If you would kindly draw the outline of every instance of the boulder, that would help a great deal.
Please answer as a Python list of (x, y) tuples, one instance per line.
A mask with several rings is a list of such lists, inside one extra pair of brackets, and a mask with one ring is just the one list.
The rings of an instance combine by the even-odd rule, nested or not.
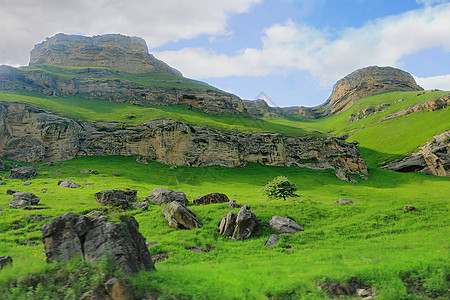
[(304, 231), (304, 228), (291, 219), (285, 217), (277, 216), (273, 216), (271, 220), (269, 221), (270, 227), (276, 231), (276, 232), (281, 233), (294, 234), (301, 231)]
[(143, 164), (148, 164), (148, 162), (146, 158), (142, 156), (138, 156), (136, 159), (137, 162)]
[(11, 207), (9, 208), (18, 209), (23, 208), (28, 206), (32, 204), (28, 201), (24, 200), (12, 200), (9, 205)]
[(250, 211), (250, 206), (248, 205), (244, 205), (240, 210), (236, 218), (235, 228), (232, 235), (232, 239), (237, 240), (245, 239), (250, 237), (256, 227), (256, 217), (254, 213)]
[(14, 168), (10, 170), (6, 176), (7, 179), (28, 179), (33, 177), (37, 175), (37, 169), (33, 167), (26, 166), (24, 167)]
[(187, 205), (188, 201), (184, 192), (180, 191), (173, 191), (168, 189), (162, 188), (154, 188), (149, 196), (145, 198), (148, 201), (157, 205), (160, 205), (166, 203), (170, 203), (174, 201), (182, 203), (183, 205)]
[(0, 256), (0, 270), (7, 266), (8, 265), (12, 265), (13, 261), (11, 257), (9, 256)]
[(31, 185), (31, 182), (27, 182), (23, 183), (24, 186), (28, 186)]
[(232, 199), (228, 202), (228, 207), (233, 208), (238, 208), (241, 206), (235, 202), (237, 201), (233, 199)]
[(60, 187), (71, 188), (78, 188), (82, 187), (78, 184), (74, 182), (65, 180), (61, 180), (57, 182)]
[(13, 194), (13, 200), (23, 200), (27, 201), (32, 205), (37, 205), (39, 202), (41, 198), (31, 193), (25, 192), (18, 192)]
[(130, 202), (135, 202), (137, 194), (137, 190), (128, 190), (124, 191), (120, 190), (104, 190), (106, 191), (101, 191), (94, 194), (97, 201), (100, 205), (107, 206), (119, 206), (123, 208), (127, 208)]
[(7, 189), (6, 194), (7, 195), (12, 195), (20, 191), (9, 189)]
[(105, 284), (105, 290), (109, 296), (112, 300), (134, 300), (135, 298), (132, 292), (132, 288), (128, 285), (126, 284), (122, 281), (116, 278), (110, 278)]
[(184, 229), (193, 229), (202, 227), (202, 223), (198, 219), (195, 213), (188, 209), (186, 206), (179, 202), (173, 200), (168, 208), (163, 208), (163, 212), (168, 222), (170, 227)]
[(229, 202), (229, 201), (228, 197), (224, 194), (220, 193), (211, 193), (206, 195), (198, 197), (197, 197), (193, 199), (193, 203), (197, 205), (202, 205), (209, 204), (220, 203)]
[(96, 219), (92, 219), (86, 216), (79, 216), (73, 213), (66, 213), (43, 225), (42, 232), (44, 247), (47, 258), (47, 262), (60, 261), (67, 261), (77, 256), (90, 261), (97, 261), (101, 259), (104, 253), (107, 253), (114, 262), (122, 268), (125, 273), (136, 273), (141, 270), (155, 270), (154, 265), (151, 259), (150, 254), (145, 244), (145, 240), (139, 231), (139, 223), (131, 216), (127, 220), (120, 223), (111, 222), (107, 222), (108, 217), (103, 216)]
[(275, 245), (279, 243), (279, 236), (275, 234), (272, 234), (269, 238), (265, 245), (265, 247), (270, 247)]
[(138, 202), (133, 204), (133, 208), (134, 207), (138, 209), (140, 209), (144, 211), (148, 210), (148, 203), (145, 201), (141, 202)]
[(339, 198), (339, 200), (333, 202), (333, 204), (347, 204), (354, 205), (356, 204), (352, 201), (346, 198)]
[(0, 181), (0, 185), (6, 185), (6, 183), (2, 181)]
[(417, 207), (416, 209), (415, 207), (411, 205), (408, 205), (404, 207), (403, 206), (402, 211), (417, 211)]
[(235, 214), (231, 211), (227, 214), (227, 216), (221, 219), (219, 226), (219, 233), (224, 236), (230, 236), (232, 235), (234, 231), (236, 218)]

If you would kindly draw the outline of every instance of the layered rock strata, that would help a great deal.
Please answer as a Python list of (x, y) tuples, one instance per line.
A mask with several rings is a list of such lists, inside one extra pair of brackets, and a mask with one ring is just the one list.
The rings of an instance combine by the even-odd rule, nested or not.
[(338, 81), (334, 86), (331, 95), (324, 104), (319, 107), (319, 109), (324, 109), (324, 115), (337, 114), (344, 111), (352, 106), (359, 99), (387, 92), (398, 91), (416, 91), (423, 90), (415, 81), (413, 77), (408, 73), (402, 70), (391, 67), (384, 67), (372, 66), (356, 70)]
[(106, 155), (141, 155), (168, 164), (191, 166), (219, 166), (232, 167), (243, 166), (247, 161), (268, 165), (294, 165), (316, 169), (325, 169), (332, 168), (349, 173), (367, 173), (367, 166), (355, 145), (335, 138), (323, 138), (311, 136), (289, 137), (274, 133), (256, 133), (250, 134), (218, 131), (170, 120), (155, 120), (136, 126), (128, 126), (116, 123), (100, 123), (93, 124), (77, 122), (71, 119), (55, 115), (23, 103), (0, 102), (0, 130), (4, 133), (0, 137), (0, 157), (24, 162), (53, 161), (65, 160), (83, 156)]

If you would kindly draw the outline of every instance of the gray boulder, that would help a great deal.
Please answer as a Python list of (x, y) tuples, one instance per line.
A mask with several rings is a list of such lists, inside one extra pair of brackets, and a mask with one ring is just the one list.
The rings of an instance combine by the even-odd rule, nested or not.
[(347, 204), (354, 205), (356, 204), (352, 201), (346, 198), (339, 198), (339, 200), (333, 202), (333, 204)]
[(275, 234), (272, 234), (269, 238), (265, 245), (265, 247), (270, 247), (275, 245), (279, 243), (279, 236)]
[(138, 209), (140, 209), (144, 211), (148, 210), (148, 203), (144, 201), (142, 202), (138, 202), (133, 204), (132, 206)]
[(105, 290), (110, 298), (107, 297), (107, 299), (118, 300), (133, 300), (137, 298), (133, 296), (132, 288), (124, 282), (116, 278), (110, 278), (105, 284)]
[(101, 191), (94, 194), (97, 201), (100, 205), (107, 206), (119, 206), (123, 208), (127, 208), (131, 202), (135, 202), (137, 195), (137, 190), (128, 190), (124, 191), (120, 190), (104, 190), (106, 191)]
[(31, 205), (37, 205), (39, 202), (41, 198), (31, 193), (25, 192), (18, 192), (13, 194), (13, 200), (24, 200), (29, 201)]
[(163, 212), (168, 222), (170, 227), (184, 229), (193, 229), (202, 227), (202, 223), (198, 219), (195, 213), (188, 209), (186, 206), (179, 202), (173, 200), (168, 208), (163, 208)]
[(47, 258), (47, 262), (60, 261), (67, 261), (76, 256), (79, 256), (85, 260), (94, 261), (100, 260), (105, 252), (109, 255), (111, 259), (127, 273), (136, 273), (141, 270), (155, 270), (154, 265), (151, 259), (150, 254), (145, 244), (145, 240), (139, 231), (139, 226), (136, 220), (132, 217), (122, 223), (106, 222), (109, 217), (103, 216), (96, 219), (92, 219), (86, 216), (81, 216), (71, 213), (66, 213), (43, 225), (42, 232), (44, 247)]
[(26, 166), (24, 167), (14, 168), (10, 170), (6, 176), (7, 179), (28, 179), (33, 177), (37, 175), (37, 169), (33, 167)]
[(142, 156), (138, 156), (136, 159), (137, 162), (143, 164), (148, 164), (147, 158)]
[(18, 209), (24, 208), (32, 204), (28, 201), (24, 200), (12, 200), (9, 205), (11, 207), (9, 208)]
[(276, 232), (281, 233), (294, 234), (301, 231), (304, 231), (304, 228), (299, 225), (294, 221), (288, 218), (283, 217), (279, 216), (273, 216), (269, 223), (272, 229), (274, 229)]
[(256, 217), (254, 213), (250, 211), (250, 206), (248, 205), (244, 205), (240, 210), (236, 218), (235, 228), (232, 235), (232, 239), (237, 240), (248, 238), (252, 235), (253, 232), (256, 227)]
[(151, 193), (147, 198), (146, 196), (146, 200), (154, 204), (159, 205), (166, 203), (170, 203), (174, 201), (182, 203), (183, 205), (187, 205), (188, 201), (184, 192), (180, 191), (173, 191), (168, 189), (162, 188), (154, 188)]
[(9, 256), (0, 256), (0, 270), (7, 266), (8, 265), (12, 265), (13, 261), (11, 257)]
[(197, 197), (193, 199), (193, 203), (196, 205), (204, 205), (209, 204), (220, 203), (229, 202), (229, 201), (228, 197), (224, 194), (220, 193), (211, 193), (206, 195), (198, 197)]
[(227, 216), (221, 219), (219, 226), (219, 233), (224, 236), (230, 236), (233, 234), (235, 227), (236, 216), (235, 215), (231, 210), (227, 215)]
[(78, 184), (74, 182), (65, 180), (61, 180), (59, 181), (58, 182), (58, 186), (68, 188), (79, 188), (82, 187)]
[(20, 191), (9, 189), (7, 189), (6, 194), (7, 195), (12, 195)]
[(241, 206), (235, 202), (237, 201), (233, 199), (232, 199), (228, 202), (228, 207), (233, 208), (238, 208)]

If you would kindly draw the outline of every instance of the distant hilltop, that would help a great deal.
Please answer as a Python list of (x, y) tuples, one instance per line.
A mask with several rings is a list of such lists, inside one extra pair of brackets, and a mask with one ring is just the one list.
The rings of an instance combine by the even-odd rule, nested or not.
[(131, 73), (144, 73), (157, 72), (181, 75), (179, 71), (169, 66), (148, 53), (148, 49), (145, 40), (139, 37), (131, 37), (118, 34), (113, 34), (99, 35), (90, 37), (77, 35), (68, 35), (60, 33), (55, 35), (36, 45), (31, 52), (29, 65), (52, 65), (69, 66), (92, 67), (108, 67), (117, 71)]

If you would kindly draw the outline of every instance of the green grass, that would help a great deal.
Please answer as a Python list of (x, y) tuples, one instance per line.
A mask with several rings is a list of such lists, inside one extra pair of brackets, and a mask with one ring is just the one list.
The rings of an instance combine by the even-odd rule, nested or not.
[[(140, 293), (156, 293), (162, 297), (222, 299), (261, 299), (271, 296), (285, 298), (325, 299), (330, 297), (317, 289), (317, 284), (329, 281), (345, 282), (354, 276), (369, 286), (375, 286), (380, 299), (418, 299), (418, 295), (411, 292), (407, 280), (413, 278), (422, 283), (422, 292), (430, 295), (434, 293), (443, 299), (447, 296), (449, 265), (448, 215), (450, 188), (449, 179), (419, 174), (403, 174), (372, 168), (369, 180), (354, 184), (338, 180), (332, 171), (315, 171), (303, 168), (273, 167), (250, 164), (242, 168), (224, 168), (216, 167), (200, 168), (180, 167), (173, 169), (153, 161), (148, 166), (135, 162), (135, 157), (87, 157), (68, 161), (65, 165), (56, 162), (52, 168), (39, 163), (39, 175), (30, 181), (32, 185), (25, 187), (22, 180), (5, 180), (8, 184), (0, 187), (0, 205), (4, 210), (1, 214), (0, 255), (12, 255), (15, 265), (0, 271), (0, 289), (4, 289), (16, 277), (22, 278), (30, 273), (38, 274), (48, 272), (40, 236), (40, 228), (47, 220), (39, 222), (26, 220), (26, 216), (39, 214), (55, 217), (66, 212), (84, 213), (99, 207), (92, 196), (95, 192), (106, 189), (138, 189), (138, 199), (143, 200), (155, 186), (184, 191), (189, 199), (211, 192), (223, 192), (241, 204), (250, 204), (260, 223), (253, 237), (243, 241), (234, 241), (218, 235), (217, 223), (230, 210), (225, 203), (190, 207), (204, 224), (202, 228), (190, 231), (169, 228), (159, 206), (150, 206), (149, 211), (128, 210), (122, 213), (134, 215), (140, 225), (140, 231), (148, 241), (158, 241), (150, 250), (152, 254), (169, 252), (169, 259), (157, 264), (157, 272), (142, 272), (132, 277), (124, 277)], [(260, 195), (258, 190), (270, 180), (279, 175), (285, 176), (298, 185), (301, 197), (297, 199), (268, 201)], [(306, 231), (293, 235), (280, 234), (281, 242), (272, 248), (265, 248), (264, 244), (273, 232), (267, 223), (273, 215), (288, 216), (304, 227)], [(8, 204), (12, 197), (4, 194), (6, 188), (32, 192), (42, 197), (41, 205), (52, 207), (48, 210), (30, 211), (8, 209)], [(81, 189), (67, 189), (56, 186), (58, 179), (70, 179), (82, 185)], [(330, 204), (342, 196), (357, 202), (354, 206)], [(420, 211), (407, 213), (400, 210), (405, 205), (414, 205)], [(79, 173), (85, 168), (98, 170), (98, 175)], [(200, 247), (206, 252), (196, 253), (189, 251), (188, 247)], [(38, 246), (30, 247), (25, 240), (32, 240)], [(48, 188), (47, 194), (39, 194), (42, 188)], [(38, 295), (32, 288), (28, 295)], [(116, 171), (120, 176), (111, 176)], [(285, 248), (292, 247), (292, 253)]]

